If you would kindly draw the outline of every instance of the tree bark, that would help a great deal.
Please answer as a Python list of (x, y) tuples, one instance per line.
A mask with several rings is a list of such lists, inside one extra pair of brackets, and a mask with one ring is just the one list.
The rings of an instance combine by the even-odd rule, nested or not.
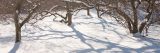
[(17, 25), (16, 26), (16, 39), (15, 43), (20, 42), (21, 42), (21, 28), (19, 24)]
[(66, 2), (67, 7), (66, 5), (67, 14), (66, 16), (67, 16), (68, 21), (67, 22), (69, 27), (72, 23), (72, 17), (71, 10), (69, 2)]
[(99, 4), (95, 5), (97, 6), (96, 11), (97, 9), (97, 14), (98, 18), (101, 18), (100, 15), (99, 9), (100, 11), (99, 7), (100, 8)]
[(90, 15), (90, 9), (91, 8), (87, 7), (87, 15), (91, 16)]
[(68, 13), (68, 25), (69, 27), (72, 23), (72, 14), (70, 13)]
[(135, 0), (131, 0), (131, 5), (133, 13), (133, 17), (134, 19), (133, 18), (134, 22), (132, 25), (133, 25), (133, 32), (131, 33), (137, 33), (138, 31), (138, 21), (137, 14), (137, 10), (135, 6)]
[(20, 42), (21, 42), (21, 29), (19, 21), (18, 13), (15, 13), (14, 21), (15, 23), (15, 27), (16, 35), (15, 33), (16, 37), (15, 39), (16, 39), (15, 43)]
[(15, 36), (16, 34), (15, 40), (16, 38), (15, 43), (20, 42), (21, 42), (21, 29), (19, 21), (19, 17), (21, 5), (23, 1), (24, 0), (18, 0), (18, 3), (16, 5), (14, 15), (15, 28), (16, 33)]

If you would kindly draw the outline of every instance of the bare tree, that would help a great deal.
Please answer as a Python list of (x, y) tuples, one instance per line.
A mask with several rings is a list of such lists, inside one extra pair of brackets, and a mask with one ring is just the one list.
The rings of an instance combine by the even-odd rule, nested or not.
[[(15, 24), (16, 36), (16, 41), (14, 42), (21, 42), (21, 30), (22, 26), (30, 20), (34, 14), (35, 12), (36, 14), (36, 10), (38, 7), (39, 6), (37, 2), (33, 4), (31, 1), (23, 0), (17, 0), (16, 7), (15, 5), (14, 12), (14, 20)], [(20, 20), (21, 20), (20, 17), (21, 19), (20, 14), (22, 14), (22, 13), (24, 9), (22, 9), (25, 7), (21, 7), (24, 5), (24, 2), (29, 2), (33, 5), (30, 5), (33, 7), (25, 9), (26, 10), (28, 11), (28, 16), (27, 14), (26, 18), (23, 18), (24, 20), (23, 19), (21, 23)]]
[(156, 0), (122, 0), (118, 1), (116, 0), (112, 0), (112, 2), (111, 2), (106, 5), (108, 7), (105, 9), (110, 10), (111, 10), (110, 13), (111, 11), (113, 16), (119, 16), (115, 18), (116, 20), (124, 26), (128, 28), (130, 32), (131, 33), (135, 34), (136, 33), (142, 33), (144, 29), (148, 29), (146, 28), (150, 26), (148, 25), (150, 25), (153, 18), (157, 18), (153, 16), (156, 11), (154, 10), (157, 8), (156, 5)]
[[(94, 0), (78, 0), (81, 1), (82, 5), (85, 5), (83, 6), (86, 11), (87, 11), (87, 15), (91, 16), (90, 15), (90, 9), (93, 9), (94, 7), (94, 3), (93, 5), (94, 1), (93, 3)], [(80, 9), (81, 10), (84, 8)]]
[[(72, 23), (72, 16), (74, 13), (75, 12), (86, 8), (83, 6), (85, 6), (82, 2), (78, 1), (74, 1), (70, 0), (69, 1), (67, 0), (63, 0), (62, 3), (63, 4), (65, 5), (58, 5), (54, 6), (49, 10), (43, 11), (42, 14), (45, 13), (45, 14), (41, 16), (48, 17), (45, 15), (49, 14), (51, 14), (47, 16), (49, 16), (54, 15), (55, 17), (60, 16), (62, 19), (60, 22), (68, 23), (67, 24), (69, 27)], [(58, 11), (63, 12), (61, 11), (66, 12), (66, 15), (63, 15), (57, 12), (60, 12)]]

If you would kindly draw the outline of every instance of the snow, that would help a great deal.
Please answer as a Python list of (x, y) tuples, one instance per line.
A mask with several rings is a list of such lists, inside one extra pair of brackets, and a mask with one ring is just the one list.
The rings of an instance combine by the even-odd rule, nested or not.
[(9, 53), (16, 53), (16, 52), (18, 49), (20, 45), (20, 42), (16, 43), (15, 43), (13, 48), (12, 49)]
[(16, 10), (17, 15), (19, 12), (19, 10)]
[(26, 0), (27, 2), (32, 3), (32, 1), (30, 0)]
[(78, 14), (73, 16), (73, 23), (70, 27), (63, 23), (62, 23), (55, 21), (52, 20), (54, 16), (44, 18), (44, 19), (38, 22), (34, 25), (26, 24), (27, 25), (23, 26), (22, 35), (22, 42), (20, 43), (16, 43), (14, 42), (15, 38), (14, 24), (12, 23), (8, 25), (6, 25), (0, 24), (1, 28), (0, 29), (0, 53), (159, 53), (160, 51), (160, 32), (160, 27), (159, 25), (153, 26), (150, 27), (149, 36), (147, 37), (133, 37), (133, 35), (129, 34), (128, 30), (123, 27), (117, 23), (116, 22), (116, 21), (109, 16), (104, 16), (102, 19), (98, 18), (97, 17), (94, 11), (92, 9), (91, 16), (87, 16), (86, 13), (87, 15), (86, 11), (83, 10), (78, 13)]

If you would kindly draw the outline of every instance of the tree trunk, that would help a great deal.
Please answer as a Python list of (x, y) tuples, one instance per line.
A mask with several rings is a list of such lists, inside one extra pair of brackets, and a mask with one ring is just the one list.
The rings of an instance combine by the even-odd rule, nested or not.
[(100, 11), (99, 7), (100, 7), (98, 3), (97, 5), (97, 9), (96, 7), (97, 13), (98, 18), (101, 18), (100, 15), (99, 9)]
[(15, 28), (16, 34), (14, 35), (16, 35), (15, 39), (16, 39), (15, 43), (20, 42), (21, 42), (21, 27), (19, 21), (19, 17), (21, 5), (24, 0), (18, 0), (18, 3), (16, 5), (14, 15)]
[(20, 25), (16, 25), (16, 39), (15, 43), (20, 42), (21, 42), (21, 29)]
[(19, 16), (18, 18), (19, 12), (20, 11), (16, 10), (17, 12), (16, 11), (14, 16), (16, 17), (14, 17), (15, 27), (16, 35), (15, 33), (16, 37), (15, 39), (16, 39), (15, 43), (22, 41), (21, 40), (21, 27), (19, 21)]
[(72, 23), (72, 14), (70, 13), (68, 13), (68, 25), (69, 27)]
[(66, 7), (67, 13), (66, 17), (67, 16), (68, 21), (67, 22), (69, 27), (72, 23), (72, 16), (71, 11), (71, 7), (69, 2), (66, 2)]
[(133, 33), (137, 33), (138, 31), (138, 21), (137, 14), (137, 10), (135, 6), (135, 0), (131, 0), (131, 4), (133, 12), (133, 16), (134, 20), (133, 18), (134, 22), (132, 25), (133, 25)]
[(133, 29), (132, 33), (138, 33), (138, 29), (136, 24), (133, 24)]
[(87, 15), (91, 16), (90, 15), (90, 9), (91, 8), (87, 7)]
[(127, 22), (129, 31), (130, 31), (131, 34), (133, 30), (132, 29), (131, 24), (128, 20)]

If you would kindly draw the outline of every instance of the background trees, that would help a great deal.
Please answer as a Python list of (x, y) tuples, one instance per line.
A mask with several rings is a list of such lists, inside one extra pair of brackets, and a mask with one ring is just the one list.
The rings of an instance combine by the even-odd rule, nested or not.
[[(12, 0), (8, 1), (4, 0), (0, 0), (1, 2), (0, 9), (0, 13), (3, 14), (12, 14), (14, 19), (13, 19), (15, 24), (16, 32), (16, 42), (20, 42), (21, 38), (21, 29), (25, 23), (27, 23), (32, 19), (36, 19), (38, 22), (38, 18), (43, 19), (35, 16), (41, 16), (44, 18), (48, 16), (54, 15), (56, 17), (58, 16), (62, 18), (61, 22), (65, 22), (69, 27), (72, 23), (72, 18), (74, 13), (79, 11), (82, 10), (86, 10), (88, 16), (89, 14), (90, 16), (90, 9), (94, 9), (98, 12), (97, 13), (98, 18), (103, 18), (102, 15), (109, 15), (116, 19), (116, 21), (125, 27), (133, 34), (145, 32), (147, 33), (149, 26), (156, 23), (157, 25), (160, 19), (159, 17), (160, 13), (160, 1), (158, 0), (68, 0), (70, 1), (66, 0), (18, 0), (14, 1)], [(57, 12), (66, 12), (66, 14), (64, 15)]]
[[(152, 19), (157, 18), (159, 18), (154, 16), (156, 12), (157, 6), (156, 8), (157, 3), (156, 5), (156, 0), (141, 0), (143, 1), (139, 0), (123, 0), (119, 1), (115, 0), (110, 1), (112, 2), (107, 3), (107, 5), (105, 5), (107, 10), (112, 13), (112, 17), (113, 15), (117, 21), (121, 24), (127, 28), (129, 29), (127, 30), (131, 31), (129, 32), (134, 34), (137, 33), (142, 33), (142, 31), (146, 30), (147, 32), (147, 30), (151, 24), (152, 23), (153, 25)], [(118, 17), (115, 17), (116, 16)]]
[[(57, 19), (57, 16), (61, 17), (63, 19), (59, 21), (62, 22), (66, 23), (69, 27), (72, 23), (72, 16), (74, 13), (83, 9), (85, 9), (85, 7), (83, 6), (85, 6), (82, 2), (78, 1), (76, 1), (72, 0), (74, 1), (70, 0), (72, 1), (65, 0), (61, 1), (62, 2), (61, 5), (57, 4), (58, 5), (53, 5), (53, 7), (48, 10), (43, 11), (42, 14), (45, 14), (42, 16), (48, 17), (44, 15), (51, 14), (48, 16), (54, 15)], [(66, 12), (66, 14), (64, 15), (58, 12)]]

